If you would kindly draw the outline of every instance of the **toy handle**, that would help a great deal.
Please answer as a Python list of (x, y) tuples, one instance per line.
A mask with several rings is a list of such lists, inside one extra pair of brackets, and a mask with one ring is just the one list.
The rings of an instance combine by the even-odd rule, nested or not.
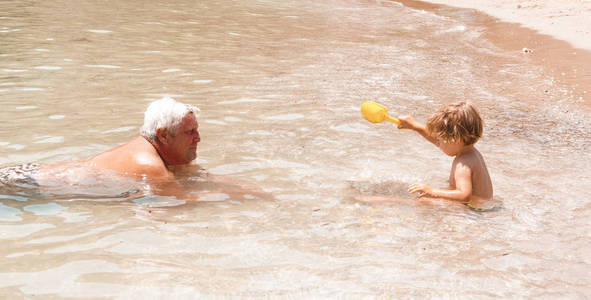
[(391, 117), (388, 115), (386, 115), (386, 120), (387, 120), (397, 125), (401, 125), (399, 124), (401, 123), (399, 119)]

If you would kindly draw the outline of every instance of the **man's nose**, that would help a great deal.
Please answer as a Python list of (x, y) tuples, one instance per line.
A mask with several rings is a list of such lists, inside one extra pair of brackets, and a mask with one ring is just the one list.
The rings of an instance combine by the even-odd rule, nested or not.
[(200, 140), (200, 136), (199, 131), (195, 131), (195, 133), (193, 137), (194, 142), (198, 142), (196, 143), (200, 142), (201, 138)]

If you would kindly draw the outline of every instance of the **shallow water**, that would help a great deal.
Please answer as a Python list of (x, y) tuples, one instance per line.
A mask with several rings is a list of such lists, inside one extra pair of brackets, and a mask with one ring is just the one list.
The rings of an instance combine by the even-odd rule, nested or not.
[[(591, 121), (579, 97), (525, 53), (505, 49), (485, 36), (488, 19), (469, 10), (422, 11), (393, 2), (375, 1), (216, 1), (128, 1), (38, 2), (4, 1), (0, 22), (0, 120), (0, 167), (34, 161), (45, 163), (86, 158), (137, 136), (147, 103), (166, 95), (201, 107), (198, 162), (211, 173), (264, 189), (271, 199), (236, 197), (231, 193), (210, 192), (206, 203), (192, 203), (153, 196), (129, 200), (110, 196), (130, 187), (124, 181), (102, 189), (56, 197), (3, 192), (0, 196), (0, 294), (4, 297), (44, 297), (181, 298), (239, 296), (248, 297), (421, 297), (584, 298), (590, 295), (591, 205), (586, 192), (591, 181)], [(482, 214), (446, 202), (418, 200), (404, 191), (410, 183), (423, 182), (444, 187), (452, 160), (411, 131), (400, 131), (387, 124), (373, 125), (360, 118), (359, 105), (368, 99), (386, 104), (393, 115), (410, 114), (423, 121), (442, 104), (468, 98), (478, 106), (486, 123), (484, 137), (476, 144), (486, 159), (498, 199), (503, 202), (503, 210)], [(358, 196), (390, 196), (392, 203), (368, 204), (354, 200)], [(199, 180), (189, 176), (183, 181), (199, 190)]]

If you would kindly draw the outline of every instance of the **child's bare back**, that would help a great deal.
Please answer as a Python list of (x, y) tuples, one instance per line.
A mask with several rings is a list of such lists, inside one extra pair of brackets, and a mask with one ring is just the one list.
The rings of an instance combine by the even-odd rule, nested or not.
[(472, 150), (466, 151), (456, 156), (452, 164), (449, 181), (450, 185), (450, 189), (456, 189), (456, 177), (461, 174), (456, 175), (456, 170), (460, 174), (462, 168), (467, 168), (470, 173), (471, 188), (472, 192), (467, 203), (472, 207), (483, 208), (490, 206), (486, 203), (493, 199), (493, 188), (491, 179), (483, 157), (479, 151), (473, 146)]
[(427, 122), (426, 126), (419, 123), (409, 116), (399, 118), (400, 122), (399, 128), (407, 128), (416, 131), (429, 141), (441, 149), (445, 154), (455, 157), (453, 162), (449, 180), (450, 185), (449, 189), (437, 188), (421, 183), (412, 184), (409, 188), (410, 193), (419, 193), (419, 196), (428, 196), (457, 201), (467, 204), (474, 208), (488, 208), (493, 197), (493, 186), (484, 159), (480, 153), (474, 146), (481, 136), (483, 129), (483, 123), (478, 112), (474, 106), (465, 102), (460, 102), (443, 107), (433, 114)]

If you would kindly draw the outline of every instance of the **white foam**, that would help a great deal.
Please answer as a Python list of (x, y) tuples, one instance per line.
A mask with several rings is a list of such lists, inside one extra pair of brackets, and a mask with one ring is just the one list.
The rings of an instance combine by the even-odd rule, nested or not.
[(25, 148), (26, 146), (19, 144), (9, 144), (11, 145), (7, 145), (6, 148), (8, 148), (16, 150), (21, 150)]
[(126, 127), (121, 127), (109, 130), (108, 130), (101, 132), (104, 134), (120, 132), (124, 132), (129, 131), (136, 128), (135, 126), (124, 126)]
[(268, 120), (275, 120), (290, 121), (304, 118), (305, 116), (302, 114), (297, 113), (293, 113), (291, 114), (284, 114), (272, 116), (265, 118)]
[(159, 97), (161, 98), (166, 97), (175, 98), (179, 97), (183, 97), (183, 95), (177, 94), (147, 94), (148, 96), (155, 97)]
[(466, 31), (467, 27), (464, 25), (457, 25), (459, 26), (455, 26), (448, 29), (437, 32), (440, 34), (447, 33), (459, 32), (463, 32)]
[(61, 67), (57, 66), (37, 66), (39, 67), (35, 67), (34, 69), (43, 70), (58, 70), (62, 69)]
[(362, 133), (367, 134), (368, 132), (368, 128), (366, 125), (359, 123), (353, 123), (351, 124), (344, 124), (336, 126), (331, 126), (330, 129), (342, 132), (355, 133)]
[(263, 130), (255, 130), (248, 132), (248, 135), (256, 135), (267, 136), (274, 135), (271, 132)]
[(283, 160), (269, 160), (268, 162), (272, 167), (277, 168), (287, 169), (300, 170), (306, 170), (310, 168), (310, 165), (301, 163)]
[(42, 52), (50, 52), (50, 50), (48, 49), (38, 48), (36, 49), (35, 50), (35, 51)]
[(215, 202), (219, 201), (223, 201), (229, 199), (229, 195), (224, 193), (207, 193), (209, 194), (201, 195), (199, 196), (198, 200), (201, 201)]
[(112, 31), (108, 30), (88, 30), (88, 32), (97, 33), (105, 34), (106, 33), (112, 33)]
[(318, 136), (314, 138), (312, 142), (315, 145), (321, 145), (327, 143), (332, 143), (336, 141), (328, 138), (329, 137)]
[(172, 68), (170, 69), (166, 69), (161, 72), (165, 73), (169, 73), (182, 71), (180, 69)]
[(25, 72), (28, 70), (22, 69), (3, 69), (4, 72), (11, 73), (16, 73)]
[(84, 65), (85, 67), (92, 68), (98, 68), (113, 69), (117, 69), (121, 68), (120, 66), (112, 65)]
[(59, 119), (64, 119), (65, 117), (65, 115), (51, 115), (47, 117), (50, 119), (56, 120)]
[(230, 117), (232, 116), (228, 117), (225, 117), (224, 120), (230, 122), (238, 122), (242, 121), (242, 119), (234, 117)]
[(62, 136), (44, 136), (39, 138), (43, 138), (44, 139), (33, 142), (37, 144), (52, 143), (61, 143), (64, 141), (64, 137)]
[(0, 89), (1, 94), (2, 93), (10, 91), (7, 89)]
[(245, 103), (270, 102), (270, 100), (259, 99), (253, 98), (239, 98), (241, 99), (222, 101), (217, 103), (220, 104), (230, 104)]
[(35, 251), (28, 251), (26, 252), (19, 252), (11, 254), (4, 256), (7, 258), (11, 258), (24, 256), (29, 255), (35, 255), (39, 254)]
[(25, 91), (43, 91), (46, 89), (40, 88), (21, 88), (18, 90)]
[(263, 181), (267, 179), (268, 179), (269, 176), (265, 175), (252, 175), (254, 176), (250, 176), (254, 179), (258, 181)]
[(216, 120), (205, 120), (204, 122), (206, 123), (220, 125), (227, 125), (227, 123), (222, 121)]
[(207, 84), (212, 82), (212, 80), (194, 80), (193, 83), (200, 84)]
[(427, 10), (419, 9), (414, 9), (410, 8), (410, 10), (415, 12), (419, 14), (427, 15), (441, 20), (448, 20), (451, 18), (441, 15), (439, 15), (435, 13), (426, 11)]
[(225, 175), (243, 172), (253, 170), (259, 169), (263, 167), (261, 163), (257, 162), (239, 162), (237, 163), (233, 163), (220, 165), (209, 169), (210, 172), (214, 174)]

